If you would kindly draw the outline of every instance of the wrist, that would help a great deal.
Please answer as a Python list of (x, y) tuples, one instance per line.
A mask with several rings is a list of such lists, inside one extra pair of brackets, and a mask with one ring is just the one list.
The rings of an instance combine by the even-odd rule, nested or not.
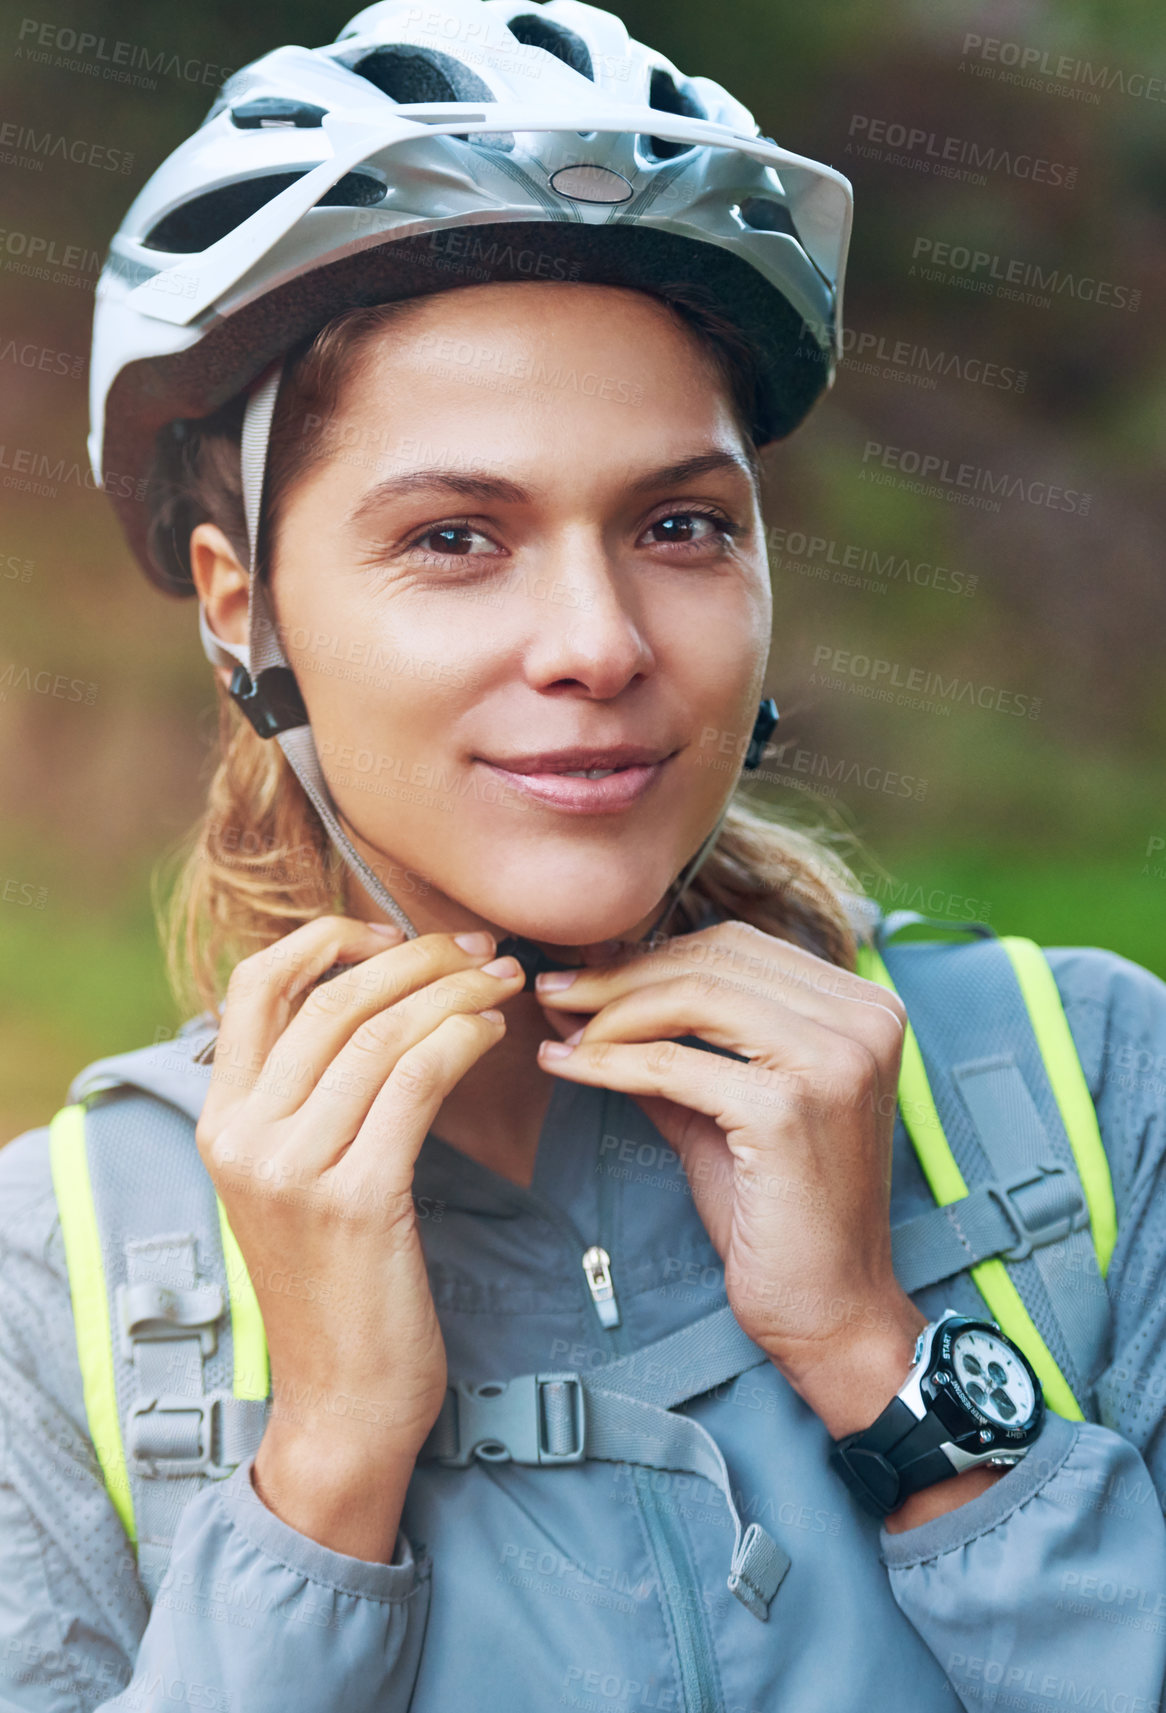
[(898, 1508), (882, 1520), (888, 1533), (896, 1534), (924, 1524), (973, 1499), (993, 1485), (1008, 1471), (982, 1467), (966, 1470), (908, 1496)]
[[(852, 1338), (796, 1352), (786, 1348), (770, 1357), (792, 1386), (812, 1408), (835, 1440), (871, 1426), (903, 1386), (913, 1364), (916, 1339), (929, 1319), (903, 1294), (902, 1300), (890, 1305), (884, 1313), (870, 1317), (869, 1330)], [(882, 1521), (888, 1533), (897, 1534), (926, 1523), (971, 1500), (995, 1483), (1005, 1471), (981, 1467), (961, 1472), (910, 1495)]]
[(868, 1316), (865, 1330), (807, 1346), (768, 1351), (780, 1372), (824, 1423), (833, 1440), (865, 1428), (875, 1421), (904, 1383), (912, 1366), (917, 1337), (928, 1319), (904, 1293), (878, 1313)]
[(251, 1462), (251, 1486), (266, 1507), (295, 1530), (331, 1550), (373, 1562), (391, 1563), (407, 1491), (417, 1459), (412, 1454), (333, 1439), (325, 1441), (269, 1428)]
[(984, 1493), (1023, 1456), (1039, 1431), (1043, 1413), (1040, 1383), (1021, 1349), (995, 1326), (949, 1309), (932, 1324), (912, 1305), (912, 1315), (903, 1319), (900, 1332), (915, 1335), (910, 1358), (904, 1361), (895, 1337), (869, 1341), (861, 1359), (836, 1355), (833, 1361), (800, 1370), (798, 1387), (824, 1421), (836, 1442), (829, 1458), (864, 1509), (875, 1511), (890, 1535), (906, 1531), (943, 1515)]

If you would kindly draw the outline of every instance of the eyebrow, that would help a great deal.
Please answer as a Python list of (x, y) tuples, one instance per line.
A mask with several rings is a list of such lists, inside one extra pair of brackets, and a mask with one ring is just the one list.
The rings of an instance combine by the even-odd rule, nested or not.
[[(454, 469), (440, 466), (417, 469), (383, 479), (367, 491), (345, 520), (350, 528), (361, 524), (384, 503), (423, 490), (442, 490), (470, 499), (516, 505), (529, 503), (532, 495), (515, 481), (484, 469)], [(751, 447), (747, 455), (726, 450), (699, 453), (649, 471), (629, 482), (627, 491), (634, 496), (662, 487), (681, 485), (703, 475), (732, 470), (745, 474), (755, 488), (760, 485), (760, 466)]]

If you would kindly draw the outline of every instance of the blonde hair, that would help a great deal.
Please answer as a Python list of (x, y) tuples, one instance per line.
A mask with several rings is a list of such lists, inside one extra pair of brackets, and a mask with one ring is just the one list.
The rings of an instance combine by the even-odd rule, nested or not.
[[(167, 889), (161, 863), (154, 875), (154, 904), (172, 992), (182, 1016), (219, 1011), (233, 965), (319, 915), (345, 912), (346, 866), (277, 742), (260, 738), (217, 677), (218, 749), (204, 812), (170, 856), (178, 869)], [(862, 891), (837, 847), (850, 835), (795, 824), (737, 789), (716, 842), (668, 920), (669, 933), (692, 931), (710, 906), (851, 970), (856, 940), (842, 894)], [(368, 348), (384, 327), (410, 313), (418, 298), (346, 310), (287, 354), (270, 439), (257, 576), (266, 577), (283, 507), (302, 474), (321, 456), (345, 385), (368, 357)], [(218, 524), (244, 564), (247, 552), (239, 467), (239, 443), (245, 398), (239, 395), (210, 417), (174, 425), (160, 440), (146, 498), (152, 557), (175, 592), (195, 593), (188, 562), (189, 533), (200, 520)], [(750, 460), (757, 469), (753, 431), (756, 359), (748, 343), (699, 288), (684, 284), (652, 292), (685, 326), (725, 387)]]

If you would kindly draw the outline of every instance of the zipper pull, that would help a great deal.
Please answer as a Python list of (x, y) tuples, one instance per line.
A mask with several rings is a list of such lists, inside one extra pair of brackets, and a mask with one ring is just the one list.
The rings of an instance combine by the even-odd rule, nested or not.
[(602, 1325), (607, 1329), (620, 1325), (620, 1316), (610, 1270), (610, 1258), (606, 1250), (600, 1246), (592, 1245), (583, 1253), (582, 1262), (590, 1292)]

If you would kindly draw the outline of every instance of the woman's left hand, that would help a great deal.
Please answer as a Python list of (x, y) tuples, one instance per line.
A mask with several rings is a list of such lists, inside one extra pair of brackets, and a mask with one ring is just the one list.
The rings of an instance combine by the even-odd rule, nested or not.
[[(736, 920), (673, 939), (659, 948), (610, 964), (540, 978), (537, 997), (556, 1014), (591, 1014), (576, 1043), (543, 1042), (539, 1060), (548, 1073), (632, 1094), (681, 1159), (700, 1216), (724, 1264), (726, 1295), (742, 1327), (814, 1405), (818, 1374), (872, 1374), (871, 1397), (887, 1386), (884, 1404), (905, 1377), (915, 1336), (926, 1320), (893, 1277), (889, 1220), (892, 1133), (906, 1014), (901, 1001), (886, 989)], [(738, 1060), (681, 1044), (687, 1034), (741, 1056)], [(868, 1409), (866, 1400), (828, 1409), (835, 1422)]]

